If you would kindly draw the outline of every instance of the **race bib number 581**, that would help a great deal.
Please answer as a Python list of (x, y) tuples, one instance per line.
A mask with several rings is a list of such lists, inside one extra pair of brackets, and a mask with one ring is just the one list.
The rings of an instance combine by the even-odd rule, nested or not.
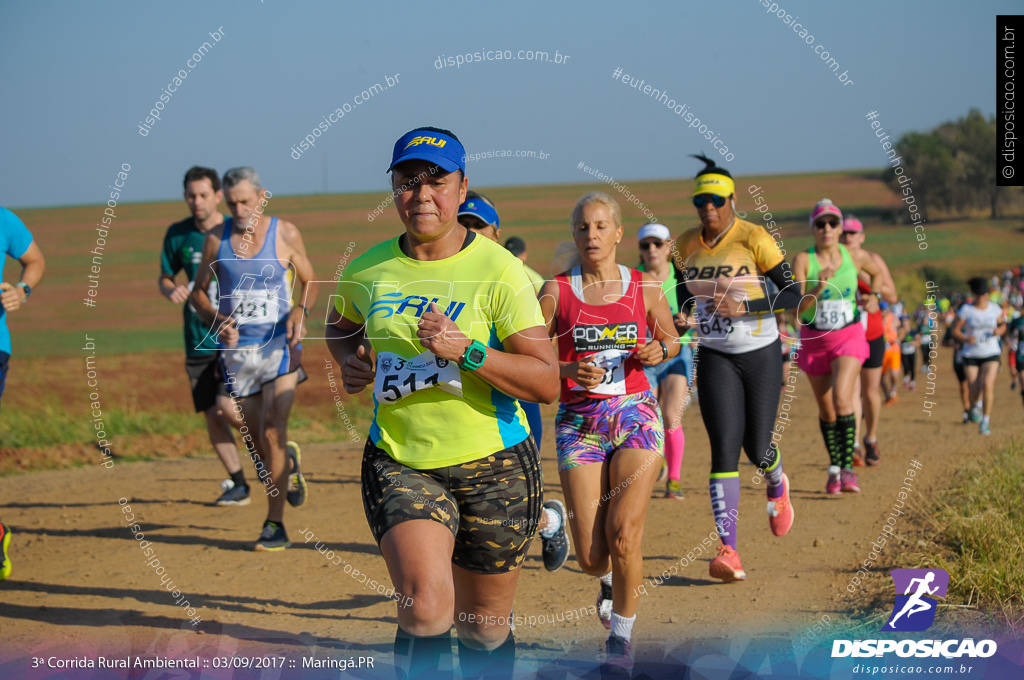
[(460, 370), (455, 362), (439, 358), (428, 350), (410, 360), (390, 352), (378, 353), (374, 393), (378, 403), (395, 403), (420, 390), (437, 387), (457, 396), (462, 396), (462, 388)]
[(817, 304), (817, 310), (814, 325), (817, 330), (838, 330), (852, 323), (853, 319), (852, 305), (844, 300), (819, 300)]

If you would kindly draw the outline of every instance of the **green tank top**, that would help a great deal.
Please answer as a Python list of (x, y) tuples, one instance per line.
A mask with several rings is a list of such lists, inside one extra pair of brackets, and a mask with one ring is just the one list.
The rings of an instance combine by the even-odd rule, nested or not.
[[(841, 265), (834, 275), (828, 280), (828, 284), (819, 297), (817, 303), (801, 314), (802, 321), (820, 330), (838, 330), (858, 320), (856, 310), (856, 298), (858, 271), (847, 249), (840, 243)], [(817, 281), (821, 267), (813, 245), (809, 250), (809, 263), (807, 281)]]
[[(662, 289), (671, 311), (674, 317), (679, 313), (679, 309), (677, 289), (678, 281), (675, 267), (670, 267), (668, 276), (662, 285)], [(680, 338), (681, 342), (685, 344), (692, 342), (693, 330), (689, 329)], [(641, 273), (645, 271), (643, 263), (641, 263), (636, 267)]]
[[(677, 291), (678, 281), (676, 275), (676, 269), (670, 266), (668, 276), (662, 284), (662, 289), (673, 315), (678, 314), (679, 310)], [(637, 267), (637, 271), (645, 272), (644, 263), (640, 263)]]

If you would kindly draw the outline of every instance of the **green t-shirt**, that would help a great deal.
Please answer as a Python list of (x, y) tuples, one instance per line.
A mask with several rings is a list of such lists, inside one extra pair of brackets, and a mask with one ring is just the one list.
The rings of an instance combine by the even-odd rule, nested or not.
[[(678, 282), (676, 275), (676, 271), (675, 267), (670, 267), (668, 276), (662, 285), (664, 295), (668, 303), (673, 316), (677, 315), (679, 311), (677, 288)], [(637, 271), (645, 272), (646, 270), (642, 262), (637, 267)]]
[(538, 296), (545, 282), (544, 277), (524, 263), (524, 268), (535, 289)]
[[(679, 313), (678, 294), (677, 288), (678, 286), (677, 271), (675, 267), (670, 267), (668, 276), (663, 283), (662, 287), (664, 295), (674, 317)], [(682, 344), (687, 344), (692, 341), (693, 333), (692, 328), (679, 337)], [(645, 271), (643, 263), (639, 263), (637, 270), (643, 272)]]
[[(161, 254), (161, 274), (173, 277), (184, 269), (191, 290), (202, 256), (203, 244), (207, 235), (196, 227), (193, 217), (191, 217), (171, 225), (166, 233)], [(209, 356), (208, 352), (217, 349), (218, 344), (215, 338), (208, 334), (208, 327), (187, 301), (183, 306), (185, 349), (187, 356)], [(218, 302), (217, 281), (214, 277), (207, 292), (215, 308)], [(221, 224), (213, 229), (223, 229)]]

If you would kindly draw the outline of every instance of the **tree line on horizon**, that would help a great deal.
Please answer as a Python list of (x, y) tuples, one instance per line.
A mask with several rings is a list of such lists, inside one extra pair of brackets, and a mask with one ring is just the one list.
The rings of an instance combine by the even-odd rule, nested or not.
[[(995, 115), (986, 118), (982, 112), (973, 108), (966, 115), (955, 121), (948, 121), (927, 132), (909, 132), (902, 135), (895, 146), (908, 175), (913, 178), (914, 193), (924, 218), (937, 211), (956, 216), (969, 215), (979, 210), (987, 209), (992, 220), (1010, 212), (1019, 213), (1024, 211), (1024, 187), (997, 187), (997, 136)], [(902, 188), (891, 168), (886, 168), (882, 179), (895, 193), (902, 194)]]

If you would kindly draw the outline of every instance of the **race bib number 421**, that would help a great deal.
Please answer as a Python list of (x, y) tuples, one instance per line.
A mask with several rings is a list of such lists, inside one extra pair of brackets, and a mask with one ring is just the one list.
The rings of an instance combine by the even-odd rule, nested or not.
[(456, 396), (462, 396), (462, 386), (459, 366), (454, 362), (439, 358), (428, 350), (409, 360), (390, 352), (378, 353), (374, 393), (378, 403), (395, 403), (420, 390), (437, 387)]

